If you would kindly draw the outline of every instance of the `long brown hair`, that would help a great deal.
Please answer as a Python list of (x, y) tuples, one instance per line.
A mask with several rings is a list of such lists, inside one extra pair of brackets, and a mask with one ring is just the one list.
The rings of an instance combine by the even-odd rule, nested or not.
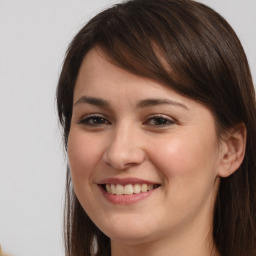
[[(239, 169), (230, 177), (222, 179), (216, 200), (213, 225), (213, 236), (216, 247), (222, 256), (251, 256), (256, 255), (256, 116), (255, 93), (247, 60), (240, 42), (235, 33), (227, 22), (217, 13), (205, 5), (189, 0), (132, 0), (114, 6), (102, 12), (89, 21), (74, 38), (68, 49), (59, 80), (57, 91), (57, 102), (59, 119), (63, 127), (64, 133), (64, 143), (66, 147), (69, 133), (72, 113), (73, 93), (77, 76), (82, 60), (88, 51), (97, 45), (104, 51), (112, 62), (122, 68), (135, 74), (156, 80), (169, 86), (179, 93), (207, 105), (215, 116), (219, 134), (241, 122), (245, 124), (247, 129), (247, 145), (244, 160)], [(67, 172), (65, 230), (66, 256), (79, 256), (92, 255), (95, 249), (98, 256), (110, 255), (110, 239), (97, 228), (84, 211), (74, 193), (68, 168)]]

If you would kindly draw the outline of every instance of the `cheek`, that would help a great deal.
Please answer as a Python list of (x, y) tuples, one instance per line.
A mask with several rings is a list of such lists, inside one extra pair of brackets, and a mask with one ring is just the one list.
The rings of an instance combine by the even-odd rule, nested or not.
[(162, 144), (162, 150), (157, 150), (157, 145), (156, 145), (152, 160), (160, 173), (163, 175), (164, 185), (164, 190), (167, 202), (166, 207), (168, 207), (172, 210), (177, 208), (180, 213), (179, 218), (195, 216), (203, 209), (206, 211), (211, 210), (211, 205), (213, 205), (212, 199), (215, 198), (216, 188), (216, 171), (217, 161), (215, 157), (216, 151), (215, 139), (211, 140), (206, 136), (197, 137), (185, 136), (185, 134), (178, 134), (167, 141), (158, 141), (158, 145)]
[(211, 179), (213, 181), (216, 174), (218, 164), (217, 153), (218, 152), (217, 147), (215, 132), (205, 134), (201, 134), (191, 129), (189, 133), (187, 132), (182, 133), (182, 132), (174, 134), (168, 138), (154, 142), (154, 152), (152, 152), (153, 160), (155, 164), (166, 178), (167, 182), (171, 183), (180, 179), (180, 183), (187, 183), (190, 187), (193, 182), (207, 179)]
[(101, 158), (102, 152), (102, 142), (89, 135), (79, 131), (74, 131), (71, 129), (68, 140), (68, 155), (71, 172), (72, 180), (79, 179), (82, 181), (84, 179), (88, 179), (89, 176), (91, 176), (95, 167), (99, 162)]

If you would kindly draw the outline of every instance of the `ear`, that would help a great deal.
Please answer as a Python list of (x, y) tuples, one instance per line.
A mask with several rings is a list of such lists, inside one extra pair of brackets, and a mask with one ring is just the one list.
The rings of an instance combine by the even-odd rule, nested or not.
[(240, 166), (244, 158), (246, 146), (246, 140), (247, 132), (246, 127), (244, 123), (240, 123), (226, 132), (221, 140), (220, 161), (220, 165), (218, 171), (218, 175), (221, 177), (227, 177), (234, 173)]

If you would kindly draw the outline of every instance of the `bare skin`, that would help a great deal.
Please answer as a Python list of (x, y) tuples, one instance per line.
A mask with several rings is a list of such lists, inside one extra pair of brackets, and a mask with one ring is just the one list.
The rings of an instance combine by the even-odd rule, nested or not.
[[(68, 154), (72, 180), (77, 198), (91, 219), (111, 240), (112, 256), (146, 255), (151, 256), (219, 256), (213, 244), (212, 229), (213, 209), (220, 178), (231, 174), (239, 165), (244, 153), (244, 142), (245, 132), (237, 133), (221, 143), (217, 136), (214, 116), (208, 108), (175, 92), (171, 88), (151, 80), (134, 75), (110, 63), (99, 48), (95, 48), (87, 54), (81, 66), (75, 88), (73, 113), (68, 143)], [(134, 192), (136, 185), (144, 184), (149, 189), (145, 192), (133, 193), (128, 195), (121, 191), (118, 196), (112, 191), (107, 191), (107, 184), (115, 189), (118, 185), (124, 192), (126, 185)], [(153, 184), (152, 188), (146, 184)]]

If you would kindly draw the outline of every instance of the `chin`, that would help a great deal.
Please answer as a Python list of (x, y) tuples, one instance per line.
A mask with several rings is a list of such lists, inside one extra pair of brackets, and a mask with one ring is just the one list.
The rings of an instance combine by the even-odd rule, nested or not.
[(124, 244), (130, 245), (134, 245), (147, 242), (152, 241), (154, 235), (153, 234), (155, 233), (152, 228), (149, 228), (149, 225), (139, 225), (133, 224), (126, 222), (126, 226), (125, 224), (125, 220), (122, 225), (117, 225), (117, 224), (102, 228), (101, 231), (113, 241)]

